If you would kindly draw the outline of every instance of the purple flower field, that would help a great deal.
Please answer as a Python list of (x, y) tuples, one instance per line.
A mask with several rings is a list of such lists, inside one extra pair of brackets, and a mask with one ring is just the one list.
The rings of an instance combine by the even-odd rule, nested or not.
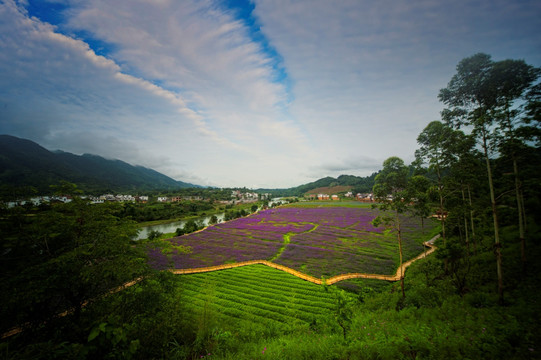
[[(202, 231), (170, 239), (173, 244), (192, 248), (191, 254), (174, 251), (167, 256), (158, 249), (149, 249), (150, 265), (157, 269), (173, 268), (193, 268), (220, 265), (226, 263), (253, 260), (270, 260), (317, 277), (323, 276), (327, 277), (350, 272), (361, 272), (389, 274), (395, 271), (399, 259), (395, 235), (384, 235), (384, 228), (374, 228), (371, 223), (378, 211), (361, 207), (285, 207), (262, 211), (251, 216), (237, 219), (210, 227)], [(410, 218), (404, 218), (404, 247), (406, 252), (418, 254), (423, 250), (420, 242), (409, 239), (408, 234), (416, 234), (420, 232), (420, 222)]]

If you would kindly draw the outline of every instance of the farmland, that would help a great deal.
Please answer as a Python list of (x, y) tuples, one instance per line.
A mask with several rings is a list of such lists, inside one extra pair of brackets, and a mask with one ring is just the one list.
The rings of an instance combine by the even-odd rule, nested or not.
[(254, 265), (245, 267), (206, 273), (188, 275), (182, 277), (182, 292), (186, 306), (192, 309), (196, 318), (203, 316), (201, 309), (211, 313), (214, 319), (227, 327), (233, 329), (238, 326), (240, 322), (249, 323), (257, 331), (264, 333), (273, 330), (285, 331), (293, 326), (312, 323), (321, 323), (333, 310), (333, 293), (320, 286), (309, 283), (289, 274), (261, 265)]
[[(159, 248), (149, 249), (150, 262), (153, 267), (160, 269), (171, 267), (178, 269), (198, 268), (254, 260), (268, 260), (318, 278), (336, 276), (344, 273), (357, 272), (379, 274), (393, 274), (398, 266), (398, 252), (395, 235), (382, 227), (376, 229), (371, 222), (378, 214), (377, 210), (361, 206), (347, 206), (292, 206), (265, 210), (251, 216), (216, 225), (199, 232), (171, 239), (170, 241), (178, 249), (166, 254)], [(423, 249), (422, 243), (431, 237), (435, 224), (431, 223), (422, 230), (420, 221), (411, 217), (404, 217), (404, 252), (406, 260), (419, 254)]]

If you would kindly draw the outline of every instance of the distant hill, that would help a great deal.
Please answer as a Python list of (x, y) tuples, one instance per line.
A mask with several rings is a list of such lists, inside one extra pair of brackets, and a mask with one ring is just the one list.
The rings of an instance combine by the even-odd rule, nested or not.
[(87, 154), (77, 155), (62, 151), (52, 152), (31, 141), (7, 135), (0, 135), (0, 183), (4, 189), (11, 187), (34, 187), (40, 195), (51, 192), (50, 185), (56, 185), (63, 181), (73, 182), (86, 192), (135, 192), (154, 190), (171, 190), (199, 186), (172, 179), (154, 170), (140, 166), (134, 166), (119, 160), (109, 160), (99, 156)]
[(330, 195), (342, 193), (346, 193), (352, 189), (352, 186), (344, 185), (336, 185), (338, 186), (333, 186), (321, 187), (310, 190), (305, 194), (326, 194)]
[(286, 189), (258, 189), (257, 191), (261, 193), (267, 192), (273, 194), (273, 196), (302, 196), (308, 193), (320, 192), (325, 193), (331, 192), (336, 193), (340, 190), (346, 191), (350, 190), (354, 193), (362, 193), (371, 192), (377, 172), (367, 177), (362, 177), (351, 175), (340, 175), (338, 178), (328, 177), (323, 178), (310, 183)]

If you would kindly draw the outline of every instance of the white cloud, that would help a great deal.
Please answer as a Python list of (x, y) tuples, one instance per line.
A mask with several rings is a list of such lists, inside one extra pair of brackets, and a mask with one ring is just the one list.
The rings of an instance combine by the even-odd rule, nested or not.
[[(194, 128), (206, 130), (199, 117), (187, 107), (180, 97), (147, 81), (120, 72), (120, 67), (111, 60), (95, 54), (86, 43), (55, 32), (55, 28), (36, 19), (31, 19), (11, 1), (6, 1), (0, 8), (0, 15), (3, 20), (0, 35), (2, 54), (0, 68), (3, 75), (0, 84), (3, 90), (0, 95), (4, 106), (2, 111), (3, 127), (22, 136), (27, 136), (46, 145), (57, 143), (58, 147), (67, 146), (66, 150), (81, 152), (94, 150), (91, 144), (101, 143), (99, 139), (109, 139), (109, 146), (97, 147), (102, 155), (113, 157), (119, 153), (115, 144), (147, 137), (155, 141), (160, 135), (160, 128), (173, 118), (178, 129), (169, 129), (168, 133), (192, 132)], [(149, 120), (158, 120), (155, 128), (149, 126)], [(83, 146), (68, 146), (74, 143), (87, 144), (86, 151)], [(138, 160), (125, 154), (132, 162)], [(82, 140), (86, 135), (94, 140)], [(74, 137), (82, 141), (73, 142)]]
[[(290, 108), (292, 115), (323, 150), (319, 154), (322, 164), (337, 164), (337, 168), (359, 173), (368, 164), (381, 163), (389, 156), (398, 155), (410, 162), (413, 158), (417, 136), (427, 123), (438, 118), (442, 106), (437, 99), (438, 90), (445, 87), (460, 59), (480, 51), (507, 53), (509, 57), (518, 57), (531, 51), (525, 46), (520, 53), (512, 53), (516, 39), (525, 37), (539, 44), (533, 35), (512, 22), (521, 19), (527, 25), (540, 20), (524, 9), (541, 7), (532, 2), (519, 7), (503, 1), (489, 2), (460, 1), (449, 3), (426, 1), (397, 2), (393, 1), (364, 2), (353, 0), (341, 2), (281, 0), (271, 2), (256, 0), (255, 12), (261, 23), (261, 30), (281, 55), (293, 84), (294, 101)], [(358, 159), (358, 165), (344, 167), (340, 164), (351, 163), (351, 159)], [(358, 154), (369, 154), (370, 160), (358, 158)], [(489, 21), (496, 21), (500, 26), (494, 27)], [(331, 170), (332, 166), (322, 165), (323, 169)], [(532, 61), (541, 60), (539, 54)]]
[[(273, 71), (271, 61), (258, 44), (252, 42), (242, 24), (210, 3), (161, 3), (162, 8), (148, 7), (143, 2), (133, 3), (128, 7), (108, 2), (76, 2), (69, 11), (68, 24), (51, 25), (29, 17), (25, 10), (7, 0), (0, 8), (3, 25), (1, 36), (2, 57), (0, 66), (3, 73), (11, 75), (1, 79), (0, 99), (5, 106), (1, 114), (3, 131), (34, 140), (49, 148), (81, 153), (88, 152), (147, 166), (170, 175), (201, 179), (211, 185), (277, 184), (285, 180), (279, 171), (271, 171), (262, 179), (260, 174), (277, 166), (284, 171), (293, 171), (299, 162), (291, 161), (291, 153), (308, 153), (303, 135), (294, 123), (282, 117), (284, 91), (283, 86), (272, 81)], [(112, 45), (115, 50), (106, 57), (98, 55), (76, 34), (80, 30), (88, 31), (99, 29), (93, 36)], [(151, 23), (147, 21), (147, 15), (159, 10)]]
[[(538, 67), (541, 62), (540, 42), (532, 29), (539, 28), (539, 4), (529, 0), (517, 4), (502, 0), (458, 1), (447, 4), (424, 0), (363, 2), (348, 0), (338, 2), (297, 0), (255, 1), (254, 17), (276, 55), (253, 37), (246, 23), (217, 0), (112, 2), (107, 0), (47, 0), (67, 5), (62, 17), (66, 21), (53, 26), (28, 15), (26, 3), (7, 0), (0, 4), (0, 131), (36, 140), (50, 148), (76, 152), (91, 152), (147, 166), (184, 181), (221, 186), (280, 187), (292, 186), (342, 172), (367, 176), (380, 167), (384, 159), (395, 154), (411, 162), (418, 133), (431, 121), (439, 118), (438, 90), (447, 84), (459, 59), (482, 50), (498, 57), (524, 58)], [(282, 74), (275, 68), (282, 67), (288, 79), (276, 81)]]

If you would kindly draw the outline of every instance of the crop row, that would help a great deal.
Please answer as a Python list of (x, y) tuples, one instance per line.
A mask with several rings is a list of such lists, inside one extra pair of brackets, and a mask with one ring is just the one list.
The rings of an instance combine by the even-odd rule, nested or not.
[[(189, 275), (186, 279), (193, 279), (199, 281), (205, 280), (210, 281), (212, 280), (220, 283), (220, 287), (234, 287), (239, 290), (243, 291), (242, 286), (248, 285), (251, 291), (255, 294), (259, 294), (263, 296), (270, 296), (276, 299), (286, 300), (292, 296), (305, 299), (307, 304), (317, 302), (330, 296), (321, 287), (299, 279), (292, 275), (287, 274), (275, 269), (267, 268), (280, 275), (282, 282), (279, 277), (271, 280), (265, 278), (255, 273), (246, 273), (242, 270), (259, 266), (264, 267), (263, 265), (255, 265), (242, 268), (231, 269), (218, 272), (208, 273), (204, 273)], [(271, 295), (264, 295), (267, 293)]]
[(318, 313), (322, 312), (317, 308), (325, 309), (329, 309), (327, 298), (322, 296), (313, 296), (310, 294), (305, 294), (289, 291), (278, 288), (272, 288), (264, 289), (258, 288), (253, 282), (244, 282), (244, 283), (220, 285), (220, 292), (232, 294), (239, 298), (254, 300), (255, 299), (265, 299), (266, 304), (271, 304), (279, 306), (290, 302), (294, 299), (295, 303), (305, 311), (311, 313)]
[[(267, 296), (267, 294), (255, 294), (251, 292), (233, 291), (227, 288), (220, 288), (219, 292), (214, 293), (214, 298), (230, 302), (234, 308), (242, 309), (241, 306), (249, 306), (252, 310), (257, 309), (262, 311), (254, 313), (261, 315), (261, 312), (271, 312), (286, 317), (297, 317), (309, 321), (313, 317), (328, 313), (329, 309), (320, 307), (303, 305), (299, 304), (294, 301), (278, 301)], [(199, 287), (195, 285), (184, 288), (197, 293)], [(283, 320), (276, 317), (270, 317), (281, 322)]]
[(284, 273), (263, 265), (255, 265), (253, 266), (248, 266), (241, 269), (235, 269), (240, 271), (231, 272), (227, 271), (222, 272), (219, 276), (228, 278), (231, 277), (233, 281), (237, 278), (246, 281), (256, 281), (261, 280), (265, 281), (259, 286), (279, 286), (285, 288), (293, 288), (297, 291), (305, 290), (308, 291), (314, 291), (313, 284), (298, 278), (292, 275), (284, 276)]
[[(275, 262), (297, 270), (301, 270), (315, 277), (332, 276), (350, 272), (357, 272), (379, 274), (393, 274), (398, 264), (398, 246), (395, 234), (368, 233), (363, 231), (355, 230), (355, 226), (347, 228), (339, 228), (327, 225), (320, 225), (313, 231), (295, 235), (291, 237), (291, 242)], [(419, 220), (408, 217), (402, 217), (403, 227), (403, 242), (405, 259), (413, 257), (422, 251)]]
[(255, 278), (264, 280), (264, 286), (272, 285), (289, 286), (294, 287), (296, 291), (301, 290), (308, 290), (312, 291), (320, 287), (314, 287), (312, 283), (307, 282), (292, 275), (285, 273), (282, 271), (263, 265), (255, 265), (253, 266), (248, 266), (240, 268), (227, 270), (219, 273), (208, 274), (209, 276), (226, 277), (246, 279), (255, 279)]
[[(251, 266), (210, 273), (187, 275), (183, 276), (182, 287), (185, 303), (196, 311), (204, 306), (209, 307), (218, 314), (223, 314), (228, 317), (242, 320), (255, 321), (259, 323), (273, 323), (290, 324), (298, 320), (309, 322), (318, 317), (327, 315), (333, 309), (333, 295), (325, 291), (319, 286), (308, 283), (275, 269), (267, 268), (260, 265)], [(303, 285), (280, 287), (275, 280), (281, 279), (287, 284)], [(272, 283), (262, 279), (258, 280), (257, 276), (266, 274), (273, 279)]]
[(224, 318), (230, 321), (247, 320), (255, 324), (259, 324), (266, 325), (270, 323), (280, 327), (284, 325), (284, 321), (275, 320), (274, 318), (263, 315), (259, 315), (257, 311), (251, 311), (240, 304), (233, 303), (217, 299), (198, 292), (185, 289), (183, 291), (184, 301), (185, 305), (193, 309), (192, 314), (188, 313), (188, 316), (200, 313), (202, 309), (206, 308), (212, 311), (212, 315), (220, 318)]
[[(290, 316), (281, 312), (275, 311), (276, 309), (271, 308), (271, 309), (263, 307), (262, 304), (246, 301), (242, 298), (226, 297), (223, 292), (213, 293), (209, 300), (223, 308), (230, 310), (236, 310), (240, 317), (244, 313), (248, 313), (252, 315), (256, 315), (268, 319), (270, 319), (284, 323), (288, 323), (290, 320)], [(187, 288), (183, 291), (192, 297), (198, 294), (197, 290)]]
[(324, 208), (308, 208), (286, 207), (288, 208), (270, 209), (256, 215), (268, 222), (285, 223), (315, 223), (344, 228), (357, 225), (358, 226), (366, 225), (366, 229), (370, 231), (374, 231), (371, 225), (372, 219), (377, 215), (377, 211), (365, 208), (340, 207)]

